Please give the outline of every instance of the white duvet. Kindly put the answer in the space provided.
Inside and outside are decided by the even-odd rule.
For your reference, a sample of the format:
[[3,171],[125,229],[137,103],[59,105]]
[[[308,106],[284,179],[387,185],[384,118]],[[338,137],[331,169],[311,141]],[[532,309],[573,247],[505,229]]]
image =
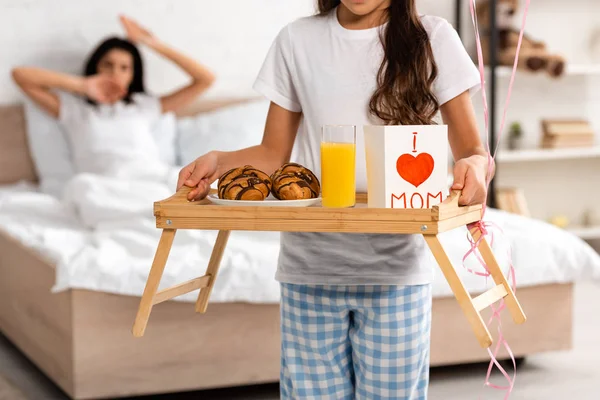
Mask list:
[[[43,255],[56,265],[56,283],[53,290],[58,291],[74,288],[137,296],[142,293],[161,232],[156,227],[152,211],[153,202],[168,197],[173,193],[177,171],[173,170],[164,182],[101,177],[96,175],[78,175],[69,182],[62,200],[42,193],[33,186],[24,184],[0,187],[0,228]],[[600,279],[600,257],[588,244],[571,234],[545,223],[494,210],[489,208],[485,219],[498,225],[493,247],[506,270],[508,246],[512,247],[512,256],[518,287],[548,283]],[[222,302],[242,301],[263,303],[278,302],[280,289],[274,278],[279,247],[279,232],[238,232],[232,233],[224,256],[216,285],[211,296],[211,301]],[[161,283],[161,288],[177,284],[204,274],[216,235],[213,231],[178,230]],[[469,291],[479,291],[491,285],[491,280],[469,274],[460,263],[469,246],[465,228],[441,234],[441,239]],[[429,257],[435,276],[433,293],[435,297],[451,295],[450,289],[431,256]],[[198,296],[196,292],[177,298],[183,301],[193,301]],[[467,267],[482,269],[472,257],[467,263]]]

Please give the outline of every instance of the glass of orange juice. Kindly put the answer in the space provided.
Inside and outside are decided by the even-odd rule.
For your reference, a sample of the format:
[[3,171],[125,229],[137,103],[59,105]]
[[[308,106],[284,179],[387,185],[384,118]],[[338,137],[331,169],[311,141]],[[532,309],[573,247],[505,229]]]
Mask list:
[[348,125],[324,125],[322,129],[321,152],[321,180],[322,202],[323,207],[334,208],[345,208],[355,206],[356,200],[355,169],[356,145],[356,126]]

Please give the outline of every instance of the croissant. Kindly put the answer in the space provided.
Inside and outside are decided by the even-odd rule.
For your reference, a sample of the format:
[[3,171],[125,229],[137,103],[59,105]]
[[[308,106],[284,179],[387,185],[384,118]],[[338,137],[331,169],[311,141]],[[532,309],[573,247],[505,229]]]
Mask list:
[[223,174],[219,179],[218,184],[218,195],[220,199],[237,200],[264,201],[268,196],[272,187],[272,183],[270,177],[265,173],[249,165],[232,169]]
[[280,200],[294,200],[316,198],[320,195],[320,182],[313,172],[307,168],[299,164],[293,163],[286,163],[271,175],[272,187],[272,192],[275,197]]

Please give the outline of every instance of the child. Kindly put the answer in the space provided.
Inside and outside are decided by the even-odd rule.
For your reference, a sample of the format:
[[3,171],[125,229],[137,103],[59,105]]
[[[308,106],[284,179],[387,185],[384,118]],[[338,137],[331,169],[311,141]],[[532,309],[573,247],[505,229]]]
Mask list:
[[[298,132],[298,162],[320,175],[320,128],[328,124],[355,125],[359,128],[357,138],[357,192],[367,192],[362,125],[431,124],[439,109],[449,129],[449,140],[455,160],[453,189],[462,189],[461,204],[482,204],[486,198],[487,154],[480,141],[470,97],[480,84],[478,71],[466,53],[457,34],[444,19],[428,16],[418,17],[414,0],[319,0],[319,15],[298,20],[283,29],[272,46],[254,87],[271,100],[263,141],[257,146],[233,152],[209,152],[181,170],[178,185],[192,187],[188,199],[197,199],[205,197],[213,181],[230,168],[250,163],[269,174],[289,159]],[[276,277],[281,283],[281,396],[285,399],[426,399],[428,384],[432,270],[424,260],[425,244],[419,235],[342,234],[330,233],[283,233]]]
[[[144,166],[148,170],[155,165],[160,153],[151,133],[153,125],[162,113],[178,111],[193,101],[213,83],[214,78],[211,72],[197,62],[167,45],[129,18],[121,17],[121,22],[130,40],[113,37],[101,42],[92,53],[84,66],[83,76],[75,76],[33,67],[16,67],[12,72],[14,80],[28,97],[50,115],[58,120],[64,129],[71,146],[76,172],[103,175],[116,175],[126,166]],[[144,44],[176,64],[190,76],[191,82],[186,86],[160,97],[147,94],[144,85],[144,65],[136,43]]]

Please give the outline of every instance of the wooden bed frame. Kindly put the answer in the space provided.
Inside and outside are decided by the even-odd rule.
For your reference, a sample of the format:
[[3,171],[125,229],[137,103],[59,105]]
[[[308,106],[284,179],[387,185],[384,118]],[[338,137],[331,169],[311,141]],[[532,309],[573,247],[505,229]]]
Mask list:
[[[136,297],[73,289],[59,293],[50,293],[55,279],[54,264],[0,230],[0,330],[34,363],[73,399],[110,398],[275,382],[279,379],[279,310],[277,304],[213,303],[203,315],[194,314],[194,304],[172,301],[164,302],[152,312],[151,327],[142,338],[135,338],[130,331],[140,300]],[[521,357],[542,352],[572,349],[572,283],[543,285],[516,289],[519,301],[527,313],[527,324],[513,325],[509,313],[503,313],[503,332],[516,356]],[[470,325],[456,321],[464,321],[464,316],[455,298],[451,297],[434,298],[431,349],[431,366],[443,366],[489,360],[487,352],[474,340]],[[0,184],[12,183],[22,179],[36,182],[36,175],[27,146],[22,105],[0,107]],[[201,106],[200,113],[231,102],[223,101]],[[487,321],[487,311],[482,314]],[[508,356],[501,352],[500,358]]]

